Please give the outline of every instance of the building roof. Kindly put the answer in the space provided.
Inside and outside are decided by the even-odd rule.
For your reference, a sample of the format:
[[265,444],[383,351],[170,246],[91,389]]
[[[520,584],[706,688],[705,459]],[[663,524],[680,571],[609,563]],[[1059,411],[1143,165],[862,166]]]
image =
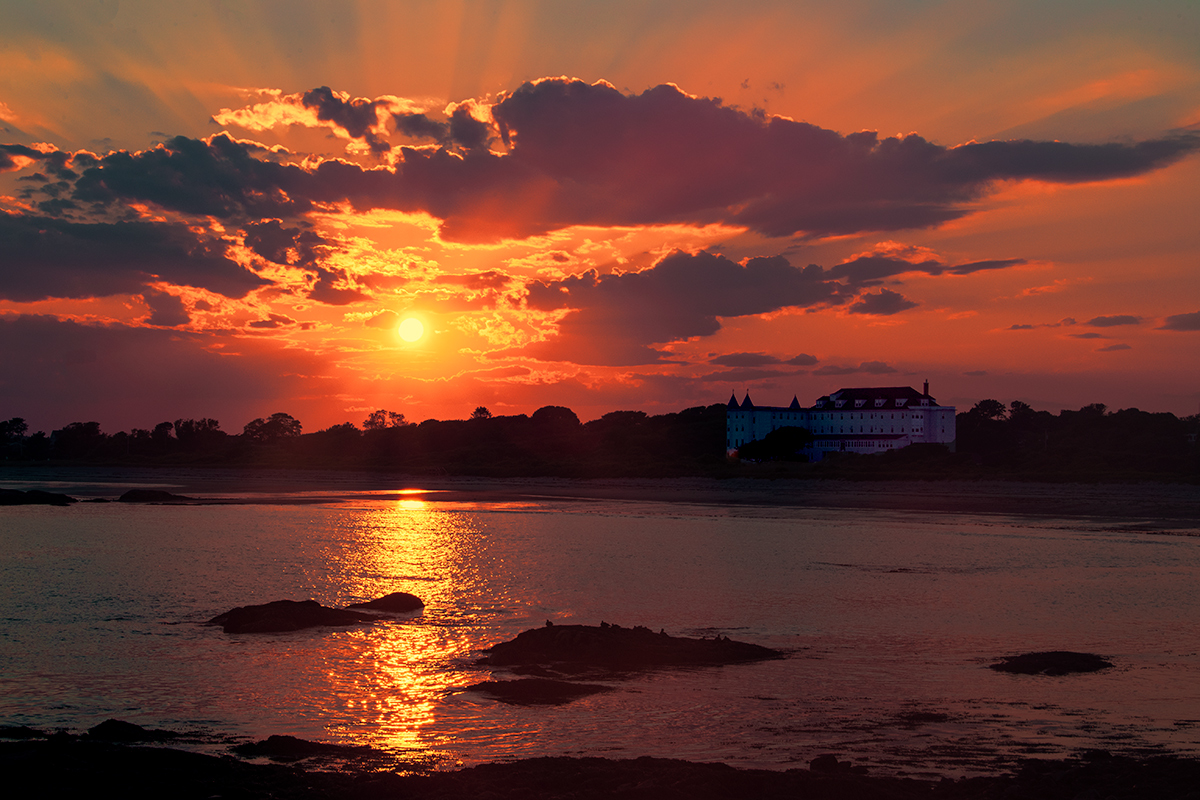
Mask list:
[[922,400],[927,401],[926,405],[937,406],[936,402],[931,396],[921,393],[910,387],[855,387],[840,389],[836,392],[818,399],[812,409],[823,409],[886,408],[902,408],[911,405],[920,405]]

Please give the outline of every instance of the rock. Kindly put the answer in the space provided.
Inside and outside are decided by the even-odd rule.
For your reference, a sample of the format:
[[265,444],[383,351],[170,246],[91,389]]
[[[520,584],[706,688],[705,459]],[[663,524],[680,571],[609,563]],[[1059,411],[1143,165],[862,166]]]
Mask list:
[[991,669],[1004,672],[1030,675],[1037,674],[1057,676],[1081,672],[1093,672],[1112,667],[1112,663],[1095,654],[1066,651],[1044,651],[1005,657],[999,662],[989,665]]
[[32,490],[24,491],[8,489],[0,489],[0,506],[21,505],[46,505],[65,506],[77,502],[75,498],[63,494],[48,492],[41,490]]
[[234,753],[244,756],[264,756],[276,761],[288,762],[314,757],[353,758],[369,758],[379,754],[375,749],[364,745],[340,745],[315,742],[286,735],[271,735],[266,740],[238,745],[231,748]]
[[375,622],[378,618],[372,615],[344,609],[335,609],[322,606],[314,600],[299,601],[279,600],[267,604],[238,607],[212,618],[205,625],[221,625],[226,633],[261,633],[294,631],[308,628],[329,626],[340,627]]
[[194,498],[173,494],[164,490],[148,489],[130,489],[119,497],[119,502],[154,503],[170,503],[195,502]]
[[769,648],[719,637],[715,639],[696,639],[675,637],[640,626],[629,628],[602,623],[600,627],[577,625],[556,625],[524,631],[513,640],[494,645],[478,663],[495,666],[553,665],[565,672],[572,671],[571,667],[581,665],[617,670],[632,670],[668,666],[706,666],[780,658],[783,654]]
[[502,702],[517,705],[560,705],[585,696],[612,691],[613,687],[587,683],[580,683],[542,678],[527,678],[510,681],[488,681],[468,686],[467,690],[487,695]]
[[833,773],[841,770],[841,765],[836,756],[829,754],[824,754],[818,756],[810,761],[809,766],[810,771],[815,772]]
[[7,739],[27,740],[30,739],[42,739],[47,738],[47,734],[27,726],[0,726],[0,738]]
[[146,729],[135,724],[110,718],[88,730],[88,735],[91,739],[109,742],[138,742],[163,741],[175,738],[180,734],[170,731]]
[[363,609],[393,613],[406,613],[423,609],[424,602],[414,595],[403,592],[394,592],[377,599],[365,602],[350,604],[347,608],[356,609]]

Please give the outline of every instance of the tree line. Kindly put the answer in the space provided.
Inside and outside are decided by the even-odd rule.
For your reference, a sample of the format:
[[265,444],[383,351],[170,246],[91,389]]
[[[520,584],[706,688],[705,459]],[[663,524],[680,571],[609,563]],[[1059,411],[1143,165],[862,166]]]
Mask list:
[[125,465],[259,466],[396,470],[418,474],[501,476],[629,477],[711,474],[724,468],[725,405],[719,404],[652,416],[640,411],[615,411],[584,424],[570,408],[548,405],[529,415],[495,416],[481,405],[465,420],[428,420],[414,425],[402,414],[384,409],[372,412],[359,426],[349,422],[306,434],[300,421],[283,411],[247,423],[240,434],[226,433],[216,419],[183,419],[110,435],[102,432],[98,422],[74,422],[47,435],[43,431],[30,435],[22,418],[0,422],[0,453],[6,461]]
[[923,444],[872,455],[836,453],[812,464],[797,454],[812,437],[804,429],[784,428],[741,448],[736,459],[726,457],[724,403],[653,416],[639,411],[615,411],[583,424],[570,408],[546,405],[530,415],[494,416],[481,405],[465,420],[409,422],[403,414],[380,408],[357,425],[349,422],[306,434],[300,421],[283,411],[248,422],[239,434],[226,433],[215,418],[182,419],[109,435],[95,422],[74,422],[50,434],[29,432],[23,418],[0,421],[0,457],[7,462],[45,462],[116,465],[297,467],[382,470],[441,475],[602,477],[739,476],[875,479],[1000,478],[1050,480],[1200,480],[1200,415],[1186,417],[1128,409],[1110,412],[1100,403],[1052,414],[1015,400],[1007,405],[990,398],[957,415],[956,447]]

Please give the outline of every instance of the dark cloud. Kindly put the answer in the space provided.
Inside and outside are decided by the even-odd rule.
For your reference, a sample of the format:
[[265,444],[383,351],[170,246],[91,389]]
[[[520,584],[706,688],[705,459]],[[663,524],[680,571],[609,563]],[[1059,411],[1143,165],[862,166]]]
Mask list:
[[[1007,141],[941,147],[914,135],[881,139],[871,131],[843,135],[808,124],[727,107],[717,99],[692,97],[667,84],[630,96],[608,85],[557,79],[525,84],[490,107],[507,152],[488,151],[491,128],[459,105],[444,124],[419,114],[393,115],[399,131],[437,140],[439,147],[402,147],[395,169],[328,160],[314,168],[273,162],[267,150],[220,134],[205,141],[176,137],[142,153],[111,153],[84,169],[66,200],[104,205],[146,201],[189,214],[239,220],[293,219],[319,204],[347,202],[359,210],[379,208],[428,213],[441,220],[443,238],[484,241],[539,234],[571,225],[705,224],[716,222],[741,225],[768,236],[844,234],[935,226],[970,213],[973,202],[1002,180],[1091,181],[1126,177],[1159,168],[1200,149],[1200,135],[1190,134],[1135,144],[1076,145],[1060,142]],[[323,86],[306,93],[302,101],[322,118],[380,151],[389,147],[375,133],[381,105],[392,100],[351,100]],[[844,270],[858,281],[876,280],[899,271],[963,274],[1024,263],[1017,258],[956,265],[916,264],[872,257]],[[15,163],[11,144],[4,163]]]
[[804,354],[799,354],[784,362],[790,365],[803,366],[810,366],[818,363],[818,359],[812,355]]
[[763,353],[731,353],[722,355],[709,359],[709,363],[725,366],[736,367],[751,367],[783,363],[779,358]]
[[226,243],[216,237],[196,233],[184,224],[147,222],[79,223],[49,217],[0,215],[0,296],[15,301],[35,301],[52,297],[75,298],[140,292],[146,283],[158,280],[205,289],[230,297],[240,297],[269,283],[225,256]]
[[449,139],[449,124],[432,119],[423,113],[405,113],[403,114],[394,114],[393,119],[398,131],[409,137],[420,139],[424,138],[440,141]]
[[298,264],[304,266],[310,265],[316,262],[323,249],[328,247],[329,243],[321,236],[314,231],[297,227],[285,228],[280,220],[273,219],[247,223],[244,238],[244,244],[257,254],[270,261],[281,264]]
[[832,267],[828,271],[831,277],[842,279],[855,286],[873,286],[881,284],[884,279],[908,273],[922,273],[934,276],[945,274],[964,275],[986,270],[1003,269],[1028,263],[1025,259],[1011,259],[982,261],[956,265],[947,265],[935,259],[912,261],[887,255],[870,255],[855,258]]
[[764,313],[786,307],[815,307],[837,298],[840,287],[827,281],[820,267],[795,268],[783,257],[751,259],[743,266],[717,254],[674,252],[646,271],[604,275],[590,272],[549,282],[534,282],[528,286],[527,305],[538,310],[573,309],[560,321],[558,338],[531,346],[523,352],[548,360],[568,360],[578,363],[617,365],[655,363],[667,355],[649,345],[708,335],[720,329],[719,318]]
[[1007,330],[1032,330],[1037,326],[1030,324],[1012,324]]
[[1122,344],[1115,344],[1103,347],[1097,349],[1097,352],[1112,352],[1132,349],[1130,345],[1121,343]]
[[167,327],[174,327],[187,324],[191,321],[181,298],[167,293],[155,292],[143,292],[143,299],[151,309],[151,315],[146,322],[151,325]]
[[835,376],[857,374],[866,374],[875,375],[893,373],[898,371],[884,362],[875,361],[863,362],[857,367],[828,365],[815,370],[812,374]]
[[[347,274],[344,270],[334,270],[316,267],[317,280],[308,295],[309,299],[330,305],[342,305],[369,300],[368,296],[357,289],[347,285],[349,281]],[[339,288],[338,283],[344,284]]]
[[1101,334],[1094,332],[1085,332],[1087,333],[1068,334],[1071,338],[1084,339],[1095,339],[1106,338]]
[[1019,258],[1014,259],[988,260],[973,262],[946,267],[946,272],[957,275],[963,275],[972,274],[976,272],[1010,268],[1028,263],[1027,259]]
[[301,99],[302,105],[316,111],[319,120],[332,123],[346,131],[350,137],[363,140],[373,152],[379,153],[388,152],[391,148],[391,144],[380,138],[373,129],[377,127],[379,122],[379,108],[389,105],[383,101],[373,101],[360,98],[349,99],[336,94],[328,87],[322,86],[304,93]]
[[866,293],[848,307],[849,313],[855,314],[878,315],[893,315],[917,306],[919,304],[909,300],[899,293],[891,291],[885,288],[881,288],[878,294]]
[[111,153],[84,169],[75,184],[72,196],[75,200],[104,207],[131,202],[146,202],[183,213],[226,220],[252,220],[293,218],[311,209],[313,205],[307,196],[320,195],[321,176],[295,166],[283,165],[255,157],[261,149],[221,134],[208,141],[174,137],[160,147],[134,154],[122,151]]
[[297,321],[283,314],[269,313],[267,319],[252,321],[248,323],[248,327],[258,329],[274,329],[282,327],[288,327],[295,324]]
[[1110,327],[1128,325],[1137,325],[1142,321],[1140,317],[1129,315],[1115,315],[1111,316],[1101,316],[1095,317],[1087,321],[1083,324],[1095,327]]
[[20,168],[25,163],[24,159],[31,159],[35,161],[40,161],[45,158],[45,154],[37,150],[18,144],[0,144],[0,172],[14,171]]
[[460,106],[452,112],[449,123],[449,138],[469,150],[483,149],[487,147],[490,140],[491,131],[488,125],[472,117],[465,106]]
[[468,289],[477,290],[500,289],[512,281],[512,277],[497,270],[489,270],[484,272],[467,274],[445,274],[437,276],[435,283],[460,285]]
[[1164,323],[1158,330],[1183,331],[1200,331],[1200,311],[1169,316],[1165,318]]
[[364,326],[373,328],[386,329],[396,329],[401,321],[399,316],[396,312],[389,310],[384,310],[363,321]]

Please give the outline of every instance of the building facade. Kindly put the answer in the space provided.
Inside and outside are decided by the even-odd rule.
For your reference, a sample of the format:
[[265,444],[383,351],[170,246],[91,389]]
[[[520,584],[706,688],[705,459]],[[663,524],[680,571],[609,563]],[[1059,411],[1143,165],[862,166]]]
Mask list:
[[955,407],[939,405],[929,394],[927,381],[923,393],[908,387],[845,388],[819,399],[811,407],[802,407],[795,396],[788,407],[754,406],[748,393],[740,405],[732,395],[727,408],[727,450],[732,452],[748,442],[761,439],[776,429],[791,426],[807,429],[815,438],[803,452],[813,462],[832,452],[877,453],[900,448],[916,443],[943,443],[953,450],[956,437]]

